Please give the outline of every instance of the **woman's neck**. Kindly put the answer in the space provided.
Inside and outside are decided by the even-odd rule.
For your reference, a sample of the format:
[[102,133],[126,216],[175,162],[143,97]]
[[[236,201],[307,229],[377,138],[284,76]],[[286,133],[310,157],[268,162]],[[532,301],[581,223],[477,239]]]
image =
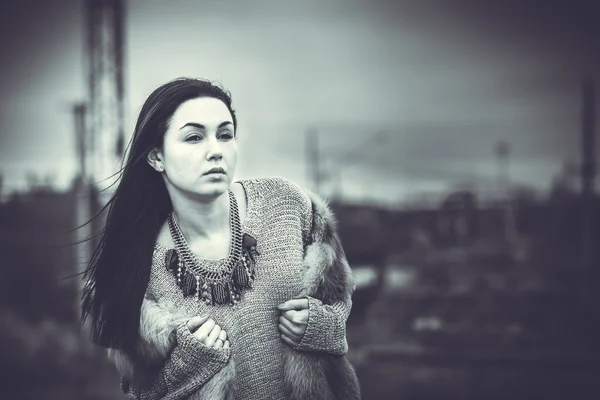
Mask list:
[[189,241],[199,237],[208,237],[228,229],[229,225],[229,198],[227,192],[218,197],[207,201],[199,201],[183,197],[172,198],[173,209],[175,214],[176,219],[185,237]]

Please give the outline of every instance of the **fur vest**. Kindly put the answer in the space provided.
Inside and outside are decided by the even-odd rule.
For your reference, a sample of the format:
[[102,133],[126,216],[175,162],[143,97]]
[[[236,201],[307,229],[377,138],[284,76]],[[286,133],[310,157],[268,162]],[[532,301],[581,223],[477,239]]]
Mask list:
[[[308,193],[311,200],[313,213],[312,228],[305,248],[303,289],[297,297],[310,296],[320,300],[325,304],[332,304],[350,297],[354,289],[353,277],[338,236],[335,217],[325,201],[316,195]],[[347,400],[360,399],[359,383],[354,370],[345,356],[341,356],[318,352],[298,351],[286,345],[285,350],[285,391],[289,400]],[[138,366],[159,365],[169,354],[175,343],[174,329],[187,320],[188,316],[178,315],[174,309],[158,303],[152,299],[144,298],[141,309],[139,354],[135,369],[131,359],[118,350],[109,350],[109,356],[123,377],[136,382],[148,381],[153,374]],[[236,372],[231,358],[226,365],[193,395],[191,399],[235,399],[234,377]]]

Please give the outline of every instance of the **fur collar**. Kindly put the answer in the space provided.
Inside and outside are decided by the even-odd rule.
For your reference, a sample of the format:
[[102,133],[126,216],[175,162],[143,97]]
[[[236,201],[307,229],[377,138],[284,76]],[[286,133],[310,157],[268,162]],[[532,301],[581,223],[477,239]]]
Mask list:
[[[305,249],[304,262],[305,275],[302,290],[298,297],[309,296],[320,299],[325,305],[344,300],[352,294],[354,287],[351,270],[347,262],[337,232],[337,222],[326,201],[318,196],[309,192],[313,212],[312,227]],[[297,351],[286,346],[285,363],[285,381],[287,397],[292,400],[311,399],[336,400],[360,398],[358,381],[352,367],[344,356]],[[187,320],[187,316],[178,313],[173,305],[158,303],[152,299],[145,298],[141,308],[139,356],[137,362],[119,351],[111,349],[108,354],[123,377],[143,385],[148,383],[153,371],[160,366],[175,344],[174,329]],[[235,388],[231,386],[235,375],[233,361],[231,359],[227,365],[196,393],[192,398],[203,399],[229,399],[234,397]]]

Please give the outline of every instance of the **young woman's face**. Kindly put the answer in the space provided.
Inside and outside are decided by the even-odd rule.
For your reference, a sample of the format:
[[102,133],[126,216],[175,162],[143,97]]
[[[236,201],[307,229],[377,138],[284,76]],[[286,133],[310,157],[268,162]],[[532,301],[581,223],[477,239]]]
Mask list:
[[226,105],[221,101],[214,98],[205,97],[186,101],[179,106],[171,118],[164,138],[163,147],[158,153],[161,158],[164,168],[164,174],[167,186],[178,191],[193,195],[207,196],[212,197],[224,193],[231,184],[237,163],[237,144],[235,138],[233,119]]

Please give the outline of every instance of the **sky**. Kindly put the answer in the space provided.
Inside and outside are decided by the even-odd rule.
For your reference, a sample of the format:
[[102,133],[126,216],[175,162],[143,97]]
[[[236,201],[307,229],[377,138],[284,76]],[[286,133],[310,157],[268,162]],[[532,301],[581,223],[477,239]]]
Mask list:
[[[307,129],[316,128],[322,173],[331,178],[321,186],[325,195],[337,188],[346,199],[393,204],[430,193],[434,195],[468,185],[482,191],[494,186],[497,168],[492,148],[500,139],[510,144],[510,175],[513,182],[546,190],[565,161],[579,161],[580,144],[581,78],[591,75],[600,87],[600,7],[592,1],[507,1],[503,2],[410,0],[400,1],[237,1],[129,0],[126,7],[125,106],[127,135],[131,134],[141,104],[155,87],[178,76],[194,76],[216,80],[230,90],[238,117],[241,155],[236,178],[281,175],[311,188],[307,172],[311,166],[305,151]],[[27,0],[0,6],[0,150],[0,172],[5,190],[23,188],[30,173],[49,178],[59,187],[67,187],[77,172],[74,126],[70,105],[86,98],[84,43],[83,0]]]

